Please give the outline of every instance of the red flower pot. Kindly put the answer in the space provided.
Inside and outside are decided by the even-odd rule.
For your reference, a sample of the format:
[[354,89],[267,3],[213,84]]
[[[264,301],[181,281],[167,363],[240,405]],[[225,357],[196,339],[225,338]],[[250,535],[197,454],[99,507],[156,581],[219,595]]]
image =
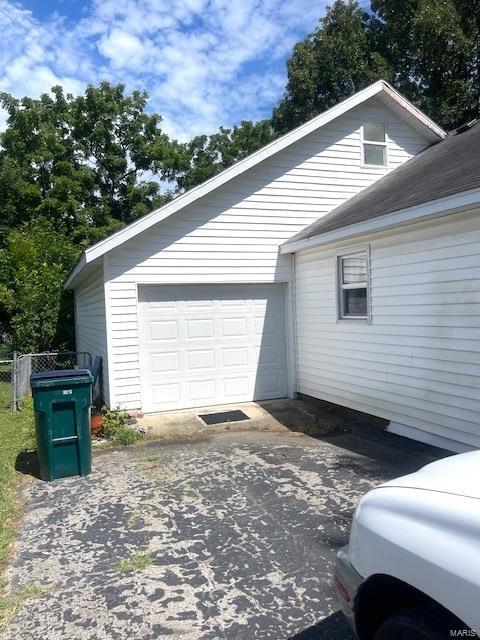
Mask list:
[[98,434],[101,430],[103,426],[103,416],[101,415],[95,415],[91,416],[91,431],[92,435],[98,435]]

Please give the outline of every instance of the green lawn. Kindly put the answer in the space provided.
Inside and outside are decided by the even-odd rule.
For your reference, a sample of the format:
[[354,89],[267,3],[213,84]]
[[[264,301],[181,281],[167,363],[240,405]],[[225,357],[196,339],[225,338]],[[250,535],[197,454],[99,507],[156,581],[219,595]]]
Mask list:
[[0,574],[8,557],[11,546],[15,536],[17,518],[21,506],[17,500],[15,490],[19,475],[15,468],[15,462],[19,453],[33,447],[35,442],[33,420],[33,412],[30,400],[25,400],[22,411],[12,413],[9,409],[11,399],[9,383],[0,382]]

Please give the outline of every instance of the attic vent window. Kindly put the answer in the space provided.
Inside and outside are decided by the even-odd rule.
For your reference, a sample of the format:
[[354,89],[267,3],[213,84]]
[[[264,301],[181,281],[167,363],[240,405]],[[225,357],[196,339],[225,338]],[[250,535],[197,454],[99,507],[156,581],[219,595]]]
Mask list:
[[385,123],[370,122],[363,124],[362,132],[363,166],[387,166],[387,148],[385,128]]

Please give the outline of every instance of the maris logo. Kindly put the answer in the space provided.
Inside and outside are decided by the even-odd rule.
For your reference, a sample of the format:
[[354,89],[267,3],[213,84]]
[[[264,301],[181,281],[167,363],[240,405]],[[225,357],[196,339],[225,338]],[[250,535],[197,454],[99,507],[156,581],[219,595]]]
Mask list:
[[455,630],[450,630],[450,637],[462,638],[469,637],[477,637],[476,632],[470,629],[457,629]]

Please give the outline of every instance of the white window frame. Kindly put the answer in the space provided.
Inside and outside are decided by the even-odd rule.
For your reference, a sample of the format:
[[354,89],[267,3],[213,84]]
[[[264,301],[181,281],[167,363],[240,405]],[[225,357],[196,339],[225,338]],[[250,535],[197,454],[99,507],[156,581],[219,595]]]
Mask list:
[[[335,253],[336,267],[336,283],[337,315],[337,322],[342,323],[358,323],[371,324],[371,299],[370,276],[370,245],[356,245],[340,249]],[[360,286],[356,283],[343,285],[342,262],[343,258],[352,257],[356,255],[361,255],[366,257],[366,282]],[[348,316],[344,315],[343,306],[343,291],[346,289],[354,289],[357,288],[366,288],[367,312],[367,316]]]
[[[365,140],[364,133],[364,129],[366,122],[361,126],[361,166],[366,168],[384,170],[382,169],[388,168],[388,147],[387,122],[381,122],[384,126],[385,134],[385,142]],[[381,165],[373,164],[367,164],[365,161],[365,145],[370,145],[383,146],[385,150],[384,152],[385,156],[385,164]],[[373,121],[373,120],[369,122],[376,122],[380,125],[380,121]]]

